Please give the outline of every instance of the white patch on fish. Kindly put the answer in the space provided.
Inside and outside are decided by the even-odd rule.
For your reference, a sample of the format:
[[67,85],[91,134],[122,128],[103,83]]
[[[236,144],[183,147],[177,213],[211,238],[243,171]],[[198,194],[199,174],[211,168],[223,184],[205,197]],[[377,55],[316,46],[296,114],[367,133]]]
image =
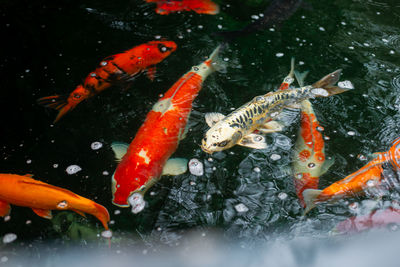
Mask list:
[[139,156],[145,160],[145,164],[149,164],[150,160],[150,159],[147,155],[147,151],[143,149],[142,148],[138,154],[138,156]]

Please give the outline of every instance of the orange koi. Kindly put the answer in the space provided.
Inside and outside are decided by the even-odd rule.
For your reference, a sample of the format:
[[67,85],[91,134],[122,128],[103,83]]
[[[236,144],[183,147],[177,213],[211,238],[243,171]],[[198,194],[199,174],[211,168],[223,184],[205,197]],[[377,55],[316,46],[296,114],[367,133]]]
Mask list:
[[108,230],[108,222],[111,220],[109,214],[106,208],[93,201],[78,195],[68,190],[58,187],[33,179],[31,174],[23,176],[14,174],[0,174],[0,216],[6,216],[10,211],[10,204],[31,208],[36,214],[44,218],[48,219],[52,218],[51,210],[71,210],[83,216],[87,213],[96,217],[102,224],[105,229]]
[[171,13],[182,11],[193,11],[200,14],[206,14],[215,15],[219,13],[219,6],[215,3],[210,0],[146,0],[146,2],[151,3],[156,3],[157,5],[156,9],[156,13],[163,15],[167,15]]
[[312,209],[317,203],[339,199],[340,198],[352,196],[358,194],[363,193],[366,188],[379,185],[381,181],[382,168],[381,165],[388,162],[395,166],[398,162],[400,154],[399,151],[400,147],[399,145],[400,139],[393,142],[392,147],[386,152],[375,153],[376,158],[373,159],[360,169],[341,180],[336,182],[322,190],[307,189],[303,191],[303,195],[306,206],[305,214]]
[[[127,207],[130,205],[134,208],[130,196],[134,199],[142,199],[147,189],[160,179],[161,175],[176,175],[185,172],[187,168],[187,161],[183,160],[173,163],[173,159],[169,159],[178,147],[179,141],[184,138],[187,121],[192,108],[192,103],[197,96],[205,79],[218,68],[217,60],[219,48],[218,46],[206,61],[199,65],[194,67],[177,81],[153,107],[146,118],[126,152],[121,150],[117,144],[113,145],[114,152],[118,155],[124,155],[115,172],[112,178],[113,204],[122,207]],[[132,212],[138,212],[145,206],[143,205],[140,209]]]
[[155,65],[159,63],[176,50],[177,46],[175,42],[171,41],[153,41],[142,44],[124,52],[106,58],[101,61],[99,66],[92,72],[88,75],[82,84],[78,85],[74,91],[68,95],[59,95],[44,97],[37,100],[38,104],[58,110],[59,112],[54,122],[57,122],[60,118],[73,109],[84,100],[97,94],[115,84],[123,82],[130,82],[141,73],[146,70],[148,78],[153,80],[156,72]]

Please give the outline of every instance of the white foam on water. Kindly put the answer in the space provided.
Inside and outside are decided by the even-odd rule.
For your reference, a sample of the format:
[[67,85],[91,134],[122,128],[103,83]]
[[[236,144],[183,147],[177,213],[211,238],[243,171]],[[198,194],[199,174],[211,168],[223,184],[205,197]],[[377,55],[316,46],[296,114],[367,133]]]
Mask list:
[[133,193],[128,199],[129,204],[131,205],[132,209],[131,208],[132,213],[136,214],[140,212],[144,209],[145,205],[145,202],[143,196],[139,193]]
[[246,212],[250,209],[242,203],[240,203],[234,206],[237,212]]
[[11,243],[17,239],[17,235],[13,233],[8,233],[4,235],[3,238],[3,242],[4,244]]

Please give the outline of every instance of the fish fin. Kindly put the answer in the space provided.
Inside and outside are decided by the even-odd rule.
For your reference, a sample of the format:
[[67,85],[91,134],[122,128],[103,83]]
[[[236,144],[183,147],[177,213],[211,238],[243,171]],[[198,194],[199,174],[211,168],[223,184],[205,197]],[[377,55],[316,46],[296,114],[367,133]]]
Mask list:
[[283,130],[284,126],[280,123],[277,121],[270,121],[268,122],[261,126],[263,127],[258,128],[259,131],[263,133],[268,133],[279,132]]
[[332,157],[331,159],[326,159],[322,166],[320,174],[320,176],[326,173],[329,169],[334,163],[335,162],[335,158]]
[[47,210],[43,209],[32,208],[32,209],[34,212],[35,213],[39,216],[47,219],[52,219],[52,215],[51,210]]
[[73,211],[86,218],[86,216],[84,212],[74,209],[70,209]]
[[284,90],[288,89],[293,82],[294,80],[294,75],[295,63],[295,59],[293,56],[291,59],[291,68],[289,74],[285,77],[278,90]]
[[162,175],[173,175],[173,176],[182,174],[186,172],[187,170],[188,160],[183,158],[170,158],[166,163],[164,166],[162,173]]
[[206,113],[205,116],[205,120],[208,126],[211,127],[215,125],[217,123],[224,118],[226,116],[220,113],[214,112],[210,112],[212,113]]
[[0,200],[0,216],[3,217],[9,215],[11,209],[10,205],[6,201]]
[[251,133],[253,134],[251,134],[244,136],[238,144],[242,146],[243,146],[255,149],[263,149],[267,148],[267,145],[265,137],[263,135],[255,134]]
[[349,81],[345,81],[341,82],[338,83],[338,86],[334,86],[335,83],[338,82],[341,74],[342,69],[339,69],[327,75],[317,82],[311,86],[315,89],[311,89],[311,91],[315,96],[320,97],[327,97],[333,95],[338,94],[354,89],[354,88],[353,84]]
[[309,71],[301,72],[298,71],[294,71],[294,74],[297,81],[300,87],[303,87],[305,83],[304,82],[307,75],[308,75]]
[[312,209],[316,206],[315,201],[317,197],[321,194],[322,190],[312,189],[307,189],[303,191],[303,196],[304,202],[306,207],[303,213],[303,215],[305,215]]
[[148,78],[152,81],[154,81],[156,73],[156,66],[152,66],[147,68],[147,72],[146,74]]
[[219,53],[222,47],[222,45],[219,45],[211,54],[206,62],[208,62],[210,63],[210,67],[216,71],[219,72],[225,73],[226,71],[226,65],[228,64],[219,57]]
[[125,154],[126,154],[129,146],[128,144],[120,142],[113,142],[111,145],[111,147],[113,151],[115,156],[115,160],[118,162],[120,162]]
[[57,95],[53,96],[43,97],[37,100],[38,104],[46,107],[55,109],[59,111],[58,115],[54,121],[54,123],[56,122],[68,112],[73,109],[76,105],[71,105],[68,103],[68,99],[69,95]]

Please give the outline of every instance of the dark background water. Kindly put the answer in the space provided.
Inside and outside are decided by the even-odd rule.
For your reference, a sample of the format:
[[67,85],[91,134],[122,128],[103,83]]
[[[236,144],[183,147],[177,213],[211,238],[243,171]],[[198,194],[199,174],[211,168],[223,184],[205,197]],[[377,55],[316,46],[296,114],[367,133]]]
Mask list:
[[[193,65],[199,64],[223,39],[212,34],[219,31],[239,29],[255,20],[250,16],[262,13],[270,1],[219,1],[222,10],[216,17],[188,12],[163,16],[155,14],[153,5],[140,0],[122,1],[4,1],[0,2],[2,43],[0,62],[0,90],[1,123],[0,168],[3,173],[34,174],[37,179],[62,187],[94,200],[108,208],[114,223],[110,226],[116,234],[147,242],[158,241],[175,245],[185,230],[214,228],[223,232],[226,238],[244,240],[246,244],[284,234],[326,233],[338,221],[351,215],[348,204],[354,202],[364,205],[384,206],[399,198],[395,191],[385,199],[372,204],[363,198],[344,201],[334,205],[322,205],[312,212],[304,225],[299,223],[302,211],[297,201],[290,173],[291,147],[297,138],[297,120],[283,132],[268,136],[269,149],[259,151],[238,147],[210,156],[201,151],[199,143],[207,127],[203,120],[203,114],[214,110],[225,114],[256,96],[276,89],[289,70],[291,57],[296,56],[296,69],[311,71],[306,82],[311,83],[339,68],[343,69],[343,79],[352,80],[355,91],[324,99],[313,100],[313,104],[325,134],[331,139],[326,142],[326,153],[335,158],[335,164],[320,180],[320,189],[356,170],[366,163],[358,155],[367,156],[374,152],[386,150],[399,134],[400,84],[400,3],[394,1],[324,1],[310,0],[279,27],[270,27],[232,42],[222,56],[228,65],[226,73],[216,73],[209,77],[195,102],[190,122],[191,130],[176,152],[176,156],[203,160],[207,173],[201,177],[186,174],[175,177],[165,177],[146,194],[146,210],[134,216],[129,209],[120,209],[111,204],[110,180],[116,166],[110,146],[113,141],[130,142],[159,95],[163,93]],[[70,93],[103,58],[160,37],[176,41],[179,49],[159,65],[156,79],[152,83],[142,74],[127,91],[113,87],[83,103],[54,126],[55,111],[38,106],[35,101],[42,96]],[[10,221],[1,221],[0,236],[10,232],[17,233],[19,241],[34,242],[68,236],[53,230],[51,221],[40,218],[28,209],[13,206]],[[87,220],[75,218],[81,226],[101,225],[90,215]],[[82,171],[69,176],[65,170],[72,164],[80,165]],[[104,145],[99,151],[90,148],[95,140]],[[243,204],[249,210],[238,213],[237,204]]]

